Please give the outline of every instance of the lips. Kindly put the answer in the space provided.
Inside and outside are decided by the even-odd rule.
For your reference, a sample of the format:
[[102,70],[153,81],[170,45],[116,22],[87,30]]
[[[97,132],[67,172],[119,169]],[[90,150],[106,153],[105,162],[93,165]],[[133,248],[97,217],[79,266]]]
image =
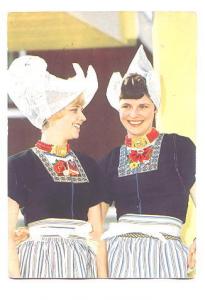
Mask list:
[[126,121],[132,126],[137,126],[142,124],[143,122],[143,120],[137,121],[128,121],[130,120]]
[[74,126],[74,127],[78,129],[80,129],[80,124],[76,123],[72,125]]

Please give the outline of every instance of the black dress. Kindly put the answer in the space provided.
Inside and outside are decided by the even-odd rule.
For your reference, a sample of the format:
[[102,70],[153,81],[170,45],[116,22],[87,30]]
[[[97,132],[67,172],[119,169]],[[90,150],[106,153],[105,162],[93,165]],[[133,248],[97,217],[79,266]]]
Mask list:
[[160,134],[153,144],[153,151],[150,159],[139,164],[137,168],[131,168],[128,160],[129,148],[125,145],[115,148],[104,158],[100,162],[101,169],[104,174],[106,184],[107,196],[106,203],[115,205],[117,214],[118,224],[110,224],[110,229],[104,234],[104,238],[107,239],[109,277],[114,278],[187,278],[187,263],[188,249],[182,242],[180,238],[180,229],[186,218],[187,209],[190,189],[195,181],[195,146],[189,138],[173,134]]
[[105,158],[101,160],[100,165],[106,179],[107,193],[107,203],[111,204],[114,202],[117,212],[117,218],[128,213],[156,215],[165,215],[175,217],[185,222],[190,189],[195,181],[195,146],[189,138],[173,134],[160,134],[154,146],[153,154],[150,160],[145,164],[141,164],[139,168],[135,170],[130,170],[128,165],[126,149],[125,145],[113,149]]
[[[102,177],[101,179],[99,168],[94,160],[87,156],[79,153],[76,153],[82,167],[86,174],[83,173],[80,180],[79,176],[73,177],[72,181],[64,176],[60,177],[58,181],[53,181],[55,180],[46,168],[46,167],[32,149],[30,149],[9,157],[8,174],[8,193],[9,197],[18,202],[24,216],[26,226],[28,223],[47,218],[60,218],[77,219],[87,221],[87,214],[89,207],[93,206],[104,200],[104,192],[102,186]],[[58,179],[57,174],[55,179]]]
[[[66,236],[56,235],[56,231],[65,232],[65,230],[73,230],[77,228],[86,228],[88,219],[87,215],[89,208],[96,205],[105,199],[103,187],[99,167],[94,160],[87,156],[70,151],[68,156],[64,158],[60,158],[35,148],[33,148],[9,157],[8,174],[8,196],[18,203],[24,217],[25,224],[28,225],[30,233],[37,228],[38,238],[31,237],[27,240],[18,246],[18,252],[20,263],[20,269],[21,277],[26,278],[92,278],[97,276],[96,272],[95,253],[83,236]],[[74,162],[78,170],[78,176],[60,175],[55,173],[52,162],[56,163],[56,160]],[[46,229],[53,230],[54,233],[50,235],[40,234]]]

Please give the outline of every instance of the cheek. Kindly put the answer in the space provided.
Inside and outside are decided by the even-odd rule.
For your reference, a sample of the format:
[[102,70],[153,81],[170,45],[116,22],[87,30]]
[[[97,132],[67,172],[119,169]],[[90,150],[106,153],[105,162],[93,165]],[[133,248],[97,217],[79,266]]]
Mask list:
[[153,120],[155,115],[154,111],[149,111],[148,113],[147,111],[146,118],[149,120]]
[[73,124],[73,122],[69,117],[66,121],[66,122],[68,126],[72,126]]
[[61,120],[61,124],[60,124],[62,128],[67,128],[71,126],[72,124],[72,123],[71,119],[66,116],[67,117],[62,118]]
[[128,114],[126,112],[120,111],[119,115],[121,122],[122,122],[126,121],[127,117]]

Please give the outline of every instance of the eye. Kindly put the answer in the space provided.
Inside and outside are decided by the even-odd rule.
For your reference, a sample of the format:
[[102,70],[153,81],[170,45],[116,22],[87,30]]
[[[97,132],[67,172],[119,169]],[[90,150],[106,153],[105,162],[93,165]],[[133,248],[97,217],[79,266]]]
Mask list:
[[141,109],[145,109],[149,107],[149,105],[147,104],[140,104],[139,107]]
[[72,108],[71,106],[69,110],[73,112],[79,112],[77,111],[81,110],[81,108],[76,106],[73,106]]
[[119,107],[124,108],[127,109],[125,108],[130,108],[130,105],[125,103],[126,104],[123,104]]

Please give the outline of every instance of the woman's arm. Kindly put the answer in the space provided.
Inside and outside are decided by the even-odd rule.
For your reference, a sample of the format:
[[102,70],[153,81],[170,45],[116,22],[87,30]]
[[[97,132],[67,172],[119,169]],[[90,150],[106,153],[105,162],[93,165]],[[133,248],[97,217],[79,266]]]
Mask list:
[[109,208],[109,204],[105,203],[106,202],[102,202],[100,203],[102,218],[104,224],[104,221],[107,214]]
[[188,267],[190,270],[194,270],[194,269],[196,265],[196,239],[194,239],[189,249],[188,260]]
[[15,235],[15,231],[18,218],[19,210],[19,206],[17,202],[10,198],[9,197],[8,210],[8,238],[9,246],[8,244],[9,250],[9,276],[13,278],[20,278],[19,262],[16,248]]
[[194,204],[195,207],[196,205],[196,184],[194,183],[190,190],[190,195]]
[[[194,269],[196,264],[196,239],[194,239],[189,249],[188,260],[188,268],[190,269]],[[191,189],[190,191],[190,195],[194,204],[195,207],[196,205],[196,185],[194,184]]]
[[88,215],[88,222],[92,225],[93,231],[91,232],[91,236],[92,240],[96,243],[96,254],[97,268],[97,272],[98,278],[106,278],[107,276],[107,258],[106,243],[104,240],[100,240],[103,233],[103,224],[101,210],[100,204],[94,206],[89,208]]

